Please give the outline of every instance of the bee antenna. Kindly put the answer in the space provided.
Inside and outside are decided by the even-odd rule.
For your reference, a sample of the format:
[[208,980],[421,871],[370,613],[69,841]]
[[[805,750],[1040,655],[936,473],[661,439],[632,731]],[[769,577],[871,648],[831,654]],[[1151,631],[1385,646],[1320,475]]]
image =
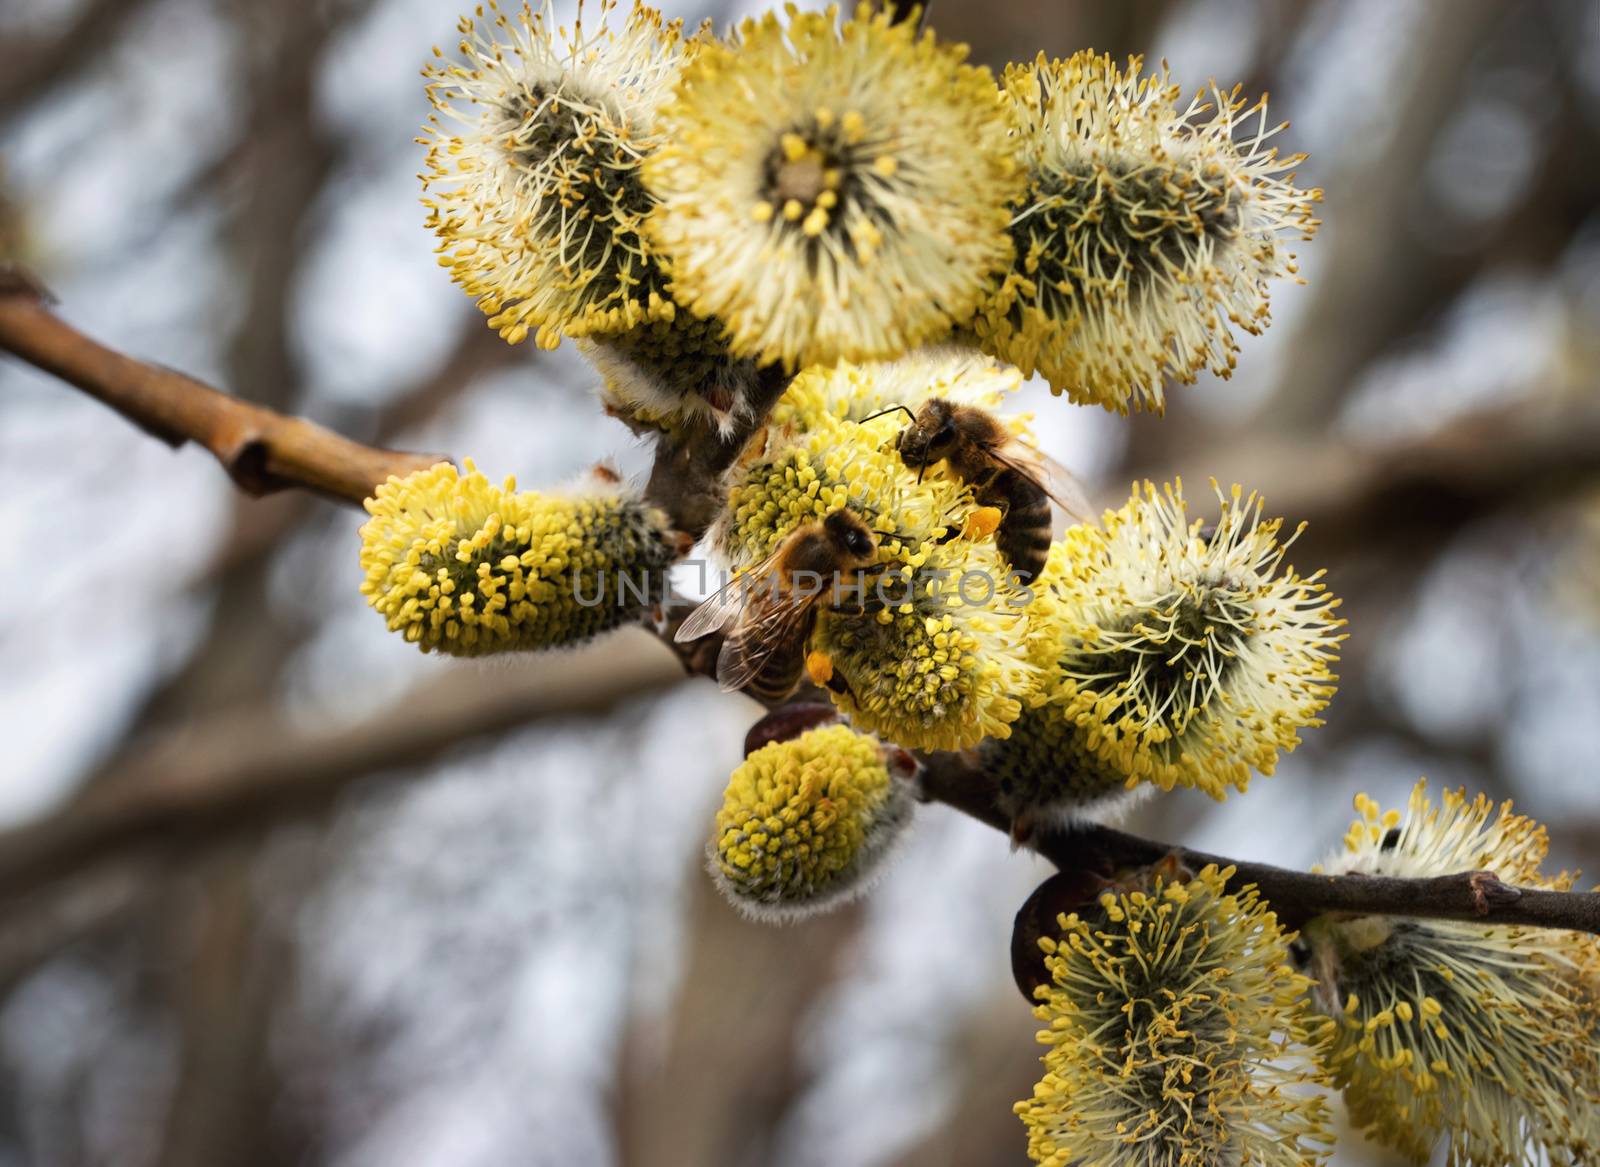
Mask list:
[[918,483],[921,484],[929,459],[930,450],[933,439],[933,435],[930,432],[925,438],[920,455],[919,462]]
[[898,411],[903,412],[913,421],[915,421],[915,414],[907,407],[902,404],[895,404],[861,419],[861,424],[874,420],[879,417]]

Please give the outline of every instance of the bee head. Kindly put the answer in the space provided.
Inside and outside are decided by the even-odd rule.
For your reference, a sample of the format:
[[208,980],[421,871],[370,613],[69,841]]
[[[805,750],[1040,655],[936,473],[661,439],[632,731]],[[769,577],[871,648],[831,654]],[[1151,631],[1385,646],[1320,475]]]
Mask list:
[[853,558],[869,560],[876,555],[877,547],[875,538],[859,517],[846,508],[830,513],[824,520],[824,527],[834,544]]
[[942,460],[951,450],[958,435],[954,408],[947,400],[935,397],[925,402],[915,415],[913,421],[900,433],[896,447],[906,462],[922,471],[931,463]]

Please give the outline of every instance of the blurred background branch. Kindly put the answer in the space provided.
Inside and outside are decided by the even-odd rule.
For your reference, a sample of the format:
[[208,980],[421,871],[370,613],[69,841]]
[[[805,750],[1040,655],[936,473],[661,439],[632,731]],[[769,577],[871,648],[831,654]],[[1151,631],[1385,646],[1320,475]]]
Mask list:
[[684,676],[674,659],[648,636],[630,630],[585,650],[528,660],[490,672],[468,666],[451,666],[442,677],[401,695],[392,705],[351,725],[308,729],[297,727],[276,710],[227,711],[133,752],[99,782],[49,817],[0,835],[0,910],[15,910],[16,900],[58,876],[131,848],[214,845],[232,831],[270,816],[317,808],[351,783],[378,772],[424,766],[448,749],[541,719],[603,713],[624,701],[671,686]]
[[[1010,916],[1047,869],[955,815],[926,815],[901,862],[855,912],[780,931],[741,922],[698,875],[706,819],[754,710],[695,684],[583,721],[505,722],[402,772],[427,781],[343,782],[315,764],[290,817],[235,803],[213,844],[119,848],[12,905],[0,927],[0,1158],[32,1163],[636,1164],[696,1161],[788,1167],[1024,1163],[1021,1129],[1004,1105],[1029,1093],[1033,1023],[1008,982]],[[1592,727],[1600,710],[1593,412],[1600,326],[1600,178],[1582,164],[1600,139],[1600,58],[1593,5],[1564,0],[1461,4],[1454,0],[1137,0],[1115,5],[941,0],[932,24],[991,65],[1084,47],[1167,58],[1184,87],[1239,80],[1294,123],[1284,142],[1311,155],[1301,179],[1326,190],[1323,236],[1303,250],[1308,287],[1279,291],[1272,330],[1245,348],[1235,380],[1174,390],[1167,418],[1106,419],[1036,395],[1037,425],[1053,452],[1114,499],[1132,476],[1209,478],[1262,490],[1271,513],[1311,523],[1292,555],[1303,570],[1324,566],[1353,623],[1330,722],[1245,800],[1160,799],[1128,825],[1142,835],[1302,868],[1341,836],[1353,792],[1403,793],[1420,773],[1483,790],[1551,823],[1559,863],[1593,865],[1600,823],[1592,792]],[[62,294],[75,326],[113,350],[156,354],[251,405],[303,417],[365,443],[469,454],[494,471],[539,469],[538,487],[611,456],[641,478],[650,466],[619,427],[601,428],[576,359],[504,346],[435,268],[417,208],[412,137],[426,110],[414,72],[451,20],[418,1],[53,0],[0,12],[0,246]],[[355,601],[355,514],[299,491],[246,501],[223,489],[209,460],[137,439],[101,410],[11,363],[0,369],[0,483],[11,556],[0,644],[10,830],[23,831],[128,780],[133,759],[204,762],[179,748],[220,723],[294,766],[293,742],[335,746],[385,714],[426,723],[442,692],[406,699],[425,665]],[[517,668],[433,676],[490,708],[527,679]],[[694,1096],[685,1080],[707,1060],[740,1067],[733,1094]],[[678,666],[641,637],[628,658],[670,680]],[[1346,1164],[1384,1162],[1352,1140]]]

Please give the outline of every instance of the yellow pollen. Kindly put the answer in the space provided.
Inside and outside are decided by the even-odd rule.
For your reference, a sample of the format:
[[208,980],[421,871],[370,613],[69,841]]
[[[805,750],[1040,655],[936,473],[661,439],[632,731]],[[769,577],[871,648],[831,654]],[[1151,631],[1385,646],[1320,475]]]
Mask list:
[[999,526],[1003,516],[999,508],[988,506],[977,508],[967,516],[963,529],[963,537],[969,539],[981,539],[993,533]]
[[782,135],[780,140],[781,148],[787,160],[792,162],[798,161],[806,156],[809,148],[805,140],[795,133],[790,132]]

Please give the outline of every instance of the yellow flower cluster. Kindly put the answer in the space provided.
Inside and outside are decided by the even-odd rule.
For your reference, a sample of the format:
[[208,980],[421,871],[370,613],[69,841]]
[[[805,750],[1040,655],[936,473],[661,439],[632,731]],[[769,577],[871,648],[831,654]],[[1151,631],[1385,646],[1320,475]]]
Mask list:
[[1120,70],[1108,56],[1083,51],[1067,60],[1009,66],[1002,85],[1026,162],[1029,186],[1012,223],[1014,266],[983,303],[972,326],[984,348],[1048,379],[1055,392],[1121,412],[1141,408],[1161,411],[1166,376],[1191,383],[1202,369],[1229,376],[1238,349],[1229,325],[1254,334],[1268,323],[1268,281],[1297,271],[1286,240],[1310,237],[1317,225],[1312,209],[1321,192],[1295,189],[1291,172],[1303,156],[1281,158],[1265,142],[1284,127],[1267,128],[1265,100],[1247,108],[1238,91],[1201,94],[1185,107],[1165,71],[1143,77],[1138,57]]
[[[896,406],[914,412],[926,401],[934,397],[995,411],[1022,383],[1022,373],[977,351],[952,345],[921,348],[893,361],[847,362],[809,368],[794,378],[770,415],[770,425],[781,430],[807,430],[842,420],[862,422],[874,414],[885,414],[872,433],[874,437],[893,434],[909,420]],[[1008,418],[1018,433],[1025,433],[1022,416]]]
[[[1266,126],[1234,138],[1264,107],[1218,91],[1182,107],[1169,80],[1090,54],[1008,70],[1003,84],[892,8],[773,13],[692,37],[638,0],[603,0],[560,28],[550,0],[504,12],[491,0],[460,24],[459,53],[429,66],[424,189],[441,261],[508,342],[575,340],[601,373],[605,406],[638,432],[742,439],[781,374],[793,382],[725,476],[726,504],[709,535],[738,573],[767,567],[796,530],[848,509],[875,539],[847,524],[852,601],[780,613],[805,641],[806,669],[851,722],[758,750],[733,777],[711,850],[717,879],[737,902],[785,916],[849,893],[905,817],[905,783],[890,780],[884,747],[981,751],[1015,824],[1104,811],[1137,790],[1189,785],[1217,796],[1272,768],[1331,697],[1339,622],[1319,580],[1286,568],[1279,524],[1235,488],[1213,532],[1190,520],[1180,490],[1146,487],[1100,525],[1077,526],[1053,546],[1045,571],[1027,587],[1046,536],[1042,493],[1003,455],[1030,441],[1027,417],[1000,412],[1027,372],[1042,371],[1057,392],[1119,410],[1163,407],[1163,381],[1232,367],[1234,332],[1264,326],[1268,281],[1294,272],[1285,240],[1317,226]],[[363,534],[364,592],[393,628],[427,649],[466,654],[567,644],[630,619],[658,600],[680,542],[663,515],[620,490],[558,498],[493,487],[469,465],[463,476],[447,465],[380,487]],[[1178,1071],[1182,1041],[1267,1048],[1265,1031],[1186,1033],[1189,1018],[1232,1017],[1234,990],[1270,1001],[1259,1023],[1276,1026],[1279,933],[1251,897],[1229,898],[1211,871],[1191,883],[1137,889],[1061,948],[1060,992],[1077,985],[1070,952],[1107,977],[1150,944],[1178,969],[1211,953],[1261,965],[1218,991],[1209,965],[1159,1003],[1165,1011],[1136,1038],[1156,1069],[1120,1068],[1122,1103],[1176,1104],[1184,1117],[1166,1125],[1130,1109],[1113,1135],[1163,1149],[1159,1162],[1200,1162],[1207,1147],[1268,1164],[1267,1131],[1284,1129],[1288,1155],[1311,1133],[1262,1068],[1231,1062]],[[999,427],[969,413],[925,412],[915,467],[899,452],[899,437],[922,405],[940,401],[996,413]],[[731,625],[722,664],[759,659]],[[808,564],[844,552],[808,531]],[[1137,908],[1141,922],[1119,941],[1108,931]],[[1107,1084],[1090,1125],[1120,1105]],[[1035,1143],[1067,1127],[1045,1115]]]
[[858,725],[906,747],[930,749],[969,749],[987,737],[1004,736],[1021,711],[1021,696],[1034,687],[1034,669],[1027,659],[1026,593],[1010,583],[1010,570],[989,536],[972,534],[968,525],[976,510],[968,489],[939,465],[920,475],[908,467],[894,446],[905,416],[893,413],[865,420],[901,391],[913,406],[929,395],[944,394],[971,401],[996,402],[1017,383],[1015,374],[957,350],[933,350],[897,362],[810,370],[798,377],[775,411],[774,422],[736,468],[715,540],[737,569],[760,563],[798,526],[846,507],[855,512],[878,537],[878,569],[864,582],[862,604],[821,612],[811,645],[830,660],[835,680],[829,695]]
[[[1570,1165],[1600,1161],[1600,1053],[1597,1049],[1597,986],[1590,974],[1600,956],[1600,940],[1589,934],[1412,918],[1331,916],[1312,921],[1306,930],[1322,1005],[1338,1024],[1330,1061],[1356,1125],[1421,1164],[1441,1137],[1448,1136],[1450,1167],[1492,1167],[1536,1161]],[[1437,806],[1418,783],[1404,816],[1360,795],[1344,853],[1327,865],[1331,872],[1423,878],[1490,868],[1509,884],[1567,891],[1571,878],[1542,874],[1547,842],[1543,828],[1505,805],[1447,790]]]
[[1131,781],[1151,782],[1164,790],[1188,785],[1222,799],[1230,785],[1244,791],[1253,769],[1270,775],[1281,752],[1294,749],[1299,729],[1320,724],[1316,716],[1331,697],[1341,621],[1332,615],[1339,601],[1326,594],[1317,574],[1304,578],[1282,563],[1291,539],[1279,541],[1280,520],[1263,520],[1261,499],[1232,488],[1212,529],[1189,517],[1180,484],[1159,490],[1146,482],[1123,508],[1105,515],[1101,527],[1079,526],[1056,548],[1035,588],[1031,650],[1052,656],[1055,663],[1031,701],[1079,728],[1082,748]]
[[784,920],[799,918],[863,892],[911,818],[913,801],[907,775],[898,763],[891,765],[894,753],[872,738],[839,724],[811,730],[793,739],[770,743],[753,752],[733,773],[717,815],[708,857],[713,878],[733,903],[757,918]]
[[1298,1167],[1321,1161],[1328,1141],[1326,1103],[1311,1088],[1322,1081],[1303,1007],[1308,981],[1291,969],[1287,937],[1252,888],[1232,895],[1224,885],[1234,872],[1208,867],[1186,882],[1147,872],[1100,898],[1098,909],[1059,917],[1060,938],[1040,940],[1051,982],[1036,990],[1045,1073],[1031,1097],[1015,1107],[1028,1130],[1030,1156],[1044,1167],[1122,1167],[1135,1162],[1153,1167],[1209,1167],[1220,1164]]
[[624,20],[610,19],[615,0],[600,0],[598,26],[585,30],[581,8],[570,30],[556,26],[550,0],[507,16],[491,0],[460,22],[459,62],[442,58],[425,70],[433,111],[422,139],[428,148],[423,179],[430,226],[440,238],[440,262],[481,307],[504,338],[517,344],[533,330],[541,347],[554,347],[562,336],[617,336],[643,323],[673,320],[675,309],[655,250],[642,230],[655,201],[640,178],[641,162],[655,145],[654,114],[678,72],[685,50],[681,27],[636,1]]
[[1155,787],[1130,783],[1127,776],[1087,748],[1084,731],[1049,705],[1025,707],[1005,737],[984,741],[980,753],[984,771],[994,782],[998,806],[1010,818],[1015,839],[1028,839],[1037,827],[1062,827],[1079,818],[1102,819],[1119,815]]
[[728,325],[733,353],[794,368],[846,359],[893,357],[951,330],[973,312],[984,283],[1009,260],[1008,206],[1021,190],[1021,175],[991,74],[963,63],[965,51],[865,7],[842,23],[838,9],[802,13],[789,4],[783,20],[773,13],[741,23],[723,43],[707,42],[685,66],[672,98],[660,111],[661,147],[645,162],[645,178],[662,202],[649,224],[652,238],[667,253],[675,294],[698,315],[719,317]]
[[1009,569],[991,541],[958,540],[927,545],[917,554],[921,567],[883,580],[882,592],[869,592],[869,598],[888,601],[865,613],[825,612],[819,620],[813,645],[828,656],[843,687],[829,694],[853,722],[909,748],[944,750],[970,749],[988,738],[1005,737],[1023,709],[1019,695],[1034,687],[1034,672],[1019,647],[1027,625],[1024,592],[1004,583]]
[[617,488],[566,497],[516,491],[512,478],[496,489],[469,461],[463,476],[447,462],[402,478],[391,477],[365,505],[371,516],[361,530],[362,593],[394,630],[424,650],[464,656],[569,645],[637,618],[662,596],[665,572],[679,552],[664,515]]
[[1010,67],[1000,87],[965,52],[885,10],[766,13],[716,38],[708,27],[693,37],[637,0],[622,14],[615,0],[599,0],[598,20],[557,27],[551,0],[505,13],[491,0],[460,22],[458,54],[429,65],[424,194],[443,263],[510,342],[578,337],[602,369],[608,406],[638,428],[675,428],[697,419],[731,430],[757,367],[900,357],[924,343],[961,335],[1084,403],[1160,410],[1167,375],[1189,382],[1205,367],[1225,376],[1235,360],[1234,328],[1253,333],[1266,325],[1268,283],[1296,271],[1287,240],[1312,236],[1315,193],[1292,186],[1297,157],[1278,158],[1263,106],[1214,88],[1185,105],[1164,71],[1147,76],[1092,53]]

